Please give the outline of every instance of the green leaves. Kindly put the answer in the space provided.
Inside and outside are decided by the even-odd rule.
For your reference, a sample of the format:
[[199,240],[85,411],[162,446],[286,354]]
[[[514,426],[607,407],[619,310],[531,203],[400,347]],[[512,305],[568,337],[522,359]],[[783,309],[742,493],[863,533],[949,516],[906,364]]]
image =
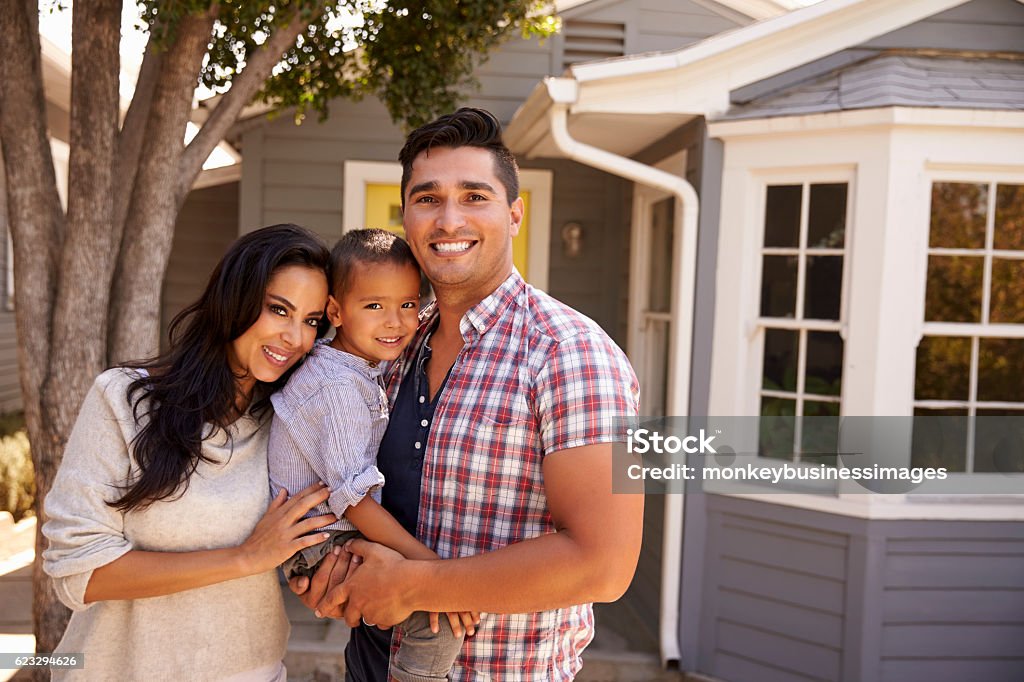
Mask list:
[[548,14],[549,6],[540,0],[430,0],[386,2],[379,0],[288,0],[273,2],[269,0],[147,0],[143,19],[159,45],[172,45],[176,24],[187,14],[214,12],[217,20],[200,80],[209,89],[223,91],[230,87],[231,81],[244,67],[247,59],[275,29],[292,20],[308,22],[308,27],[276,67],[256,99],[285,107],[295,107],[297,120],[314,110],[322,120],[327,116],[331,100],[341,97],[358,99],[368,94],[382,98],[394,120],[412,128],[456,107],[464,95],[477,85],[471,74],[489,50],[512,36],[546,37],[558,30],[559,21]]

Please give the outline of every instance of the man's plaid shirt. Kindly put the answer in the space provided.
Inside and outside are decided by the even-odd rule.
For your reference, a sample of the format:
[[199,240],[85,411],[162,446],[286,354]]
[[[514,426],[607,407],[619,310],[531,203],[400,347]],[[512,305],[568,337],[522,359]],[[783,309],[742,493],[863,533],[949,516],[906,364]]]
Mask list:
[[[425,448],[417,537],[444,558],[462,557],[491,551],[522,540],[554,532],[543,484],[542,463],[544,456],[567,448],[624,440],[615,427],[617,417],[638,414],[638,383],[625,355],[594,322],[525,283],[515,271],[494,292],[466,313],[459,324],[464,342],[437,406]],[[593,615],[590,603],[544,612],[509,615],[487,614],[455,663],[452,680],[569,680],[581,668],[580,654],[593,637]],[[393,405],[403,375],[436,320],[437,311],[432,304],[424,309],[418,334],[389,377],[389,396]]]

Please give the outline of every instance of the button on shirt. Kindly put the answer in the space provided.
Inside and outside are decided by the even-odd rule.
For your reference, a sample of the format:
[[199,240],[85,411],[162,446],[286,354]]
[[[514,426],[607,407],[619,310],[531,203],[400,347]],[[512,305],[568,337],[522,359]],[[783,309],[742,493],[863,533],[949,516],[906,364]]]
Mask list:
[[293,494],[319,481],[326,483],[332,491],[328,500],[307,513],[306,517],[335,513],[340,519],[325,528],[355,530],[354,526],[342,516],[348,507],[357,504],[369,493],[380,502],[380,488],[385,479],[376,466],[377,451],[388,423],[388,405],[381,381],[380,369],[366,360],[328,345],[327,341],[319,341],[282,390],[270,396],[275,409],[268,448],[268,464],[272,495],[284,488]]
[[[406,456],[416,460],[417,440],[424,446],[416,536],[444,558],[468,556],[494,550],[519,541],[555,532],[544,490],[542,463],[546,455],[569,448],[625,440],[615,420],[638,414],[638,383],[624,354],[596,323],[525,283],[515,271],[492,294],[466,312],[459,325],[464,342],[430,416],[421,416],[430,423],[425,442],[416,434]],[[580,655],[593,636],[592,605],[584,604],[544,612],[506,615],[487,614],[455,663],[452,680],[570,680],[581,667]],[[408,399],[405,369],[412,365],[437,317],[436,307],[428,306],[416,338],[389,376],[388,394],[400,402]],[[422,391],[412,393],[416,401],[429,399]]]

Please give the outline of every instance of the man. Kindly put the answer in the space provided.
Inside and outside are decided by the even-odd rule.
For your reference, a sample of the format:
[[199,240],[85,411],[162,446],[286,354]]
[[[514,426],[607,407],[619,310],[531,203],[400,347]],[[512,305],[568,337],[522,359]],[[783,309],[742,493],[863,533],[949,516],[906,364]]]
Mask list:
[[[580,654],[593,637],[592,601],[614,601],[627,589],[635,569],[642,536],[643,495],[612,494],[612,443],[624,439],[616,419],[637,414],[637,381],[623,353],[594,322],[526,284],[512,265],[512,238],[518,233],[524,214],[515,159],[501,141],[499,122],[487,111],[464,108],[411,132],[401,153],[404,226],[411,248],[434,289],[436,302],[423,311],[419,333],[394,370],[388,389],[394,406],[377,462],[386,479],[381,503],[410,531],[447,561],[409,561],[383,546],[356,540],[349,547],[363,562],[343,583],[330,588],[329,569],[317,574],[302,599],[322,615],[345,618],[355,629],[346,653],[349,680],[386,680],[392,632],[364,625],[392,626],[414,611],[485,611],[452,671],[452,680],[571,680],[581,666]],[[297,593],[307,588],[304,580],[291,586]]]

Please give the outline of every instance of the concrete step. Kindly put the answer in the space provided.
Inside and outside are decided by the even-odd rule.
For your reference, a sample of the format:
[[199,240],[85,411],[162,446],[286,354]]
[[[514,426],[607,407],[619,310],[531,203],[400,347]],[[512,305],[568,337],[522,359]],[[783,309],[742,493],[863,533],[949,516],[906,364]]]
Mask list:
[[[319,620],[284,587],[286,610],[292,625],[292,632],[285,661],[289,682],[342,682],[344,678],[344,648],[349,638],[349,629],[342,621]],[[576,679],[582,682],[684,682],[683,673],[662,670],[658,656],[654,654],[629,651],[612,648],[622,646],[622,639],[607,635],[603,640],[604,649],[597,640],[585,653],[583,669]]]

